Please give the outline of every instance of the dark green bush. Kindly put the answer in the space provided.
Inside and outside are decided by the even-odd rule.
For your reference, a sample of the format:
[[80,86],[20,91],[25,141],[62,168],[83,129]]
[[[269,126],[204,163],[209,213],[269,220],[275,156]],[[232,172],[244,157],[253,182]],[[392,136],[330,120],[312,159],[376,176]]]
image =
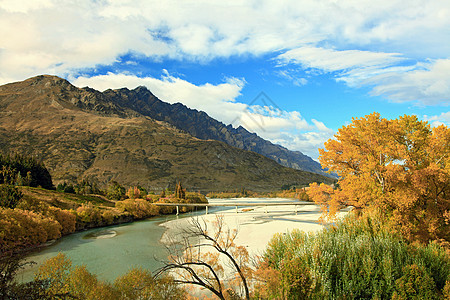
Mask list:
[[57,185],[56,189],[58,192],[71,193],[75,193],[75,190],[73,184],[69,184],[66,182],[64,182]]
[[117,182],[116,181],[112,181],[109,185],[106,192],[106,197],[111,200],[116,200],[118,201],[125,197],[126,191],[126,189]]
[[0,207],[9,208],[14,209],[22,198],[23,194],[17,189],[17,187],[9,185],[0,185]]
[[40,162],[35,158],[19,154],[9,154],[5,155],[0,153],[0,183],[3,183],[17,185],[22,185],[36,187],[40,186],[46,189],[53,189],[54,187],[52,181],[51,175],[42,162]]

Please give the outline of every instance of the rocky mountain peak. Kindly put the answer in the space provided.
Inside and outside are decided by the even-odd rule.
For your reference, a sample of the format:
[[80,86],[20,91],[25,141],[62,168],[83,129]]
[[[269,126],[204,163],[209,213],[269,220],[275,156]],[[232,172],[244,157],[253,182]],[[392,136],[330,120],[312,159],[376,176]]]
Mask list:
[[50,88],[54,87],[59,88],[65,88],[74,89],[75,87],[68,81],[62,78],[56,76],[50,75],[39,75],[26,80],[24,82],[29,84],[30,86],[44,88]]

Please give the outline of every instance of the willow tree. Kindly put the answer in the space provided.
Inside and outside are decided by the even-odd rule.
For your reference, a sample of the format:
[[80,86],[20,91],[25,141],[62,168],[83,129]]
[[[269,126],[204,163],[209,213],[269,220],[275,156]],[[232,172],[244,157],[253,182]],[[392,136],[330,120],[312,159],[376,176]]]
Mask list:
[[391,120],[384,119],[376,112],[361,118],[354,118],[350,124],[339,129],[336,135],[325,143],[325,149],[319,149],[321,165],[340,176],[336,189],[332,190],[325,186],[312,185],[308,195],[324,206],[328,216],[334,216],[339,207],[351,205],[358,209],[365,210],[375,209],[384,213],[387,218],[399,227],[406,237],[423,241],[439,239],[450,241],[450,129],[443,125],[432,128],[427,122],[421,121],[415,116],[404,116]]

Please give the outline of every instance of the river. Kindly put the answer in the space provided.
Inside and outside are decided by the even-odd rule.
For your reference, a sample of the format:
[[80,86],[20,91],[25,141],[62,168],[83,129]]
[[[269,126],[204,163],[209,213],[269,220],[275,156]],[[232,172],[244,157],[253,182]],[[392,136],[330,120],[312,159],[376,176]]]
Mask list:
[[[159,225],[164,222],[176,219],[178,216],[171,215],[169,216],[162,216],[140,221],[118,225],[92,229],[76,233],[63,237],[52,244],[36,250],[27,257],[27,261],[34,261],[36,264],[20,272],[18,276],[18,280],[23,281],[28,281],[32,279],[39,266],[47,259],[56,256],[59,252],[64,253],[67,257],[71,259],[73,265],[85,265],[90,272],[97,275],[99,279],[113,282],[115,278],[124,274],[130,269],[134,267],[140,267],[154,271],[162,265],[160,261],[167,257],[166,249],[160,241],[162,236],[166,229]],[[181,214],[179,217],[188,217],[203,212]]]
[[[158,217],[136,222],[94,229],[76,233],[63,237],[53,244],[39,249],[27,256],[27,260],[36,262],[36,264],[20,272],[17,280],[24,281],[31,280],[39,266],[47,259],[53,257],[61,252],[71,259],[73,265],[86,265],[89,272],[97,275],[99,279],[113,282],[115,278],[124,274],[133,267],[140,267],[153,271],[162,266],[161,260],[167,258],[167,252],[160,239],[168,229],[160,224],[169,224],[178,218],[182,219],[188,217],[205,214],[205,210],[201,211],[183,214],[177,217],[173,215]],[[250,247],[262,249],[270,237],[267,231],[275,230],[273,224],[277,224],[278,231],[285,232],[288,228],[311,226],[310,222],[315,223],[316,229],[321,227],[316,221],[320,213],[318,207],[308,207],[305,211],[294,214],[293,208],[283,207],[271,208],[272,212],[267,214],[261,206],[248,213],[248,207],[240,209],[243,213],[236,214],[234,207],[210,207],[209,212],[210,217],[219,212],[228,216],[228,223],[238,222],[242,232],[241,236]],[[210,203],[231,202],[279,202],[292,201],[292,199],[270,199],[264,198],[244,199],[209,199]],[[252,236],[260,246],[252,246],[247,236]],[[260,238],[261,233],[266,235]]]

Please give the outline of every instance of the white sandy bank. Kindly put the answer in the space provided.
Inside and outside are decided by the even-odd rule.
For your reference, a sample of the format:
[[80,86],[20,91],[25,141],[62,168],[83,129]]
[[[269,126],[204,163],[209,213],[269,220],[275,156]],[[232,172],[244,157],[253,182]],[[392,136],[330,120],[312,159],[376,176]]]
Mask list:
[[[318,221],[321,214],[319,206],[315,205],[307,205],[303,206],[297,206],[297,214],[295,211],[295,206],[264,206],[238,207],[238,214],[233,206],[219,212],[200,215],[199,218],[204,219],[207,223],[209,228],[213,228],[211,222],[215,220],[217,214],[223,215],[225,224],[231,229],[238,229],[238,235],[235,244],[246,246],[250,254],[261,254],[265,249],[272,236],[276,233],[285,233],[294,229],[298,229],[307,232],[315,232],[320,230],[325,226]],[[168,228],[162,239],[163,242],[169,235],[176,235],[179,228],[184,228],[188,225],[190,218],[179,218],[179,219],[166,222],[160,225]],[[292,199],[269,199],[263,198],[257,199],[239,198],[237,199],[210,199],[209,203],[236,202],[283,202],[287,201],[292,202]],[[342,216],[347,211],[342,211]]]

